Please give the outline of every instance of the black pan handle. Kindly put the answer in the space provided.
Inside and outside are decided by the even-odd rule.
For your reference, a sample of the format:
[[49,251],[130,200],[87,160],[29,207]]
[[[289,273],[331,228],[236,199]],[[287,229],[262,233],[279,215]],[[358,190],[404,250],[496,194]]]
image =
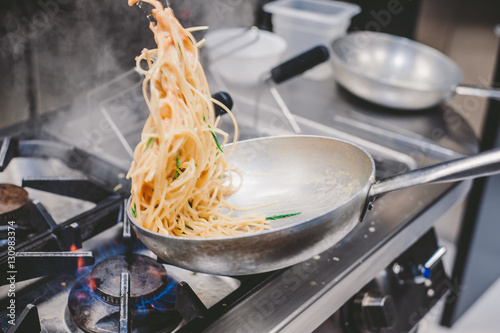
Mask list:
[[[229,110],[231,110],[233,106],[233,101],[229,93],[221,91],[216,93],[212,95],[212,98],[220,102],[226,106]],[[218,105],[214,103],[214,109],[216,117],[224,115],[226,113],[224,109]]]
[[276,67],[271,70],[271,78],[274,82],[278,84],[283,82],[295,76],[299,75],[321,63],[325,62],[329,57],[329,52],[327,48],[323,45],[319,45],[295,57]]

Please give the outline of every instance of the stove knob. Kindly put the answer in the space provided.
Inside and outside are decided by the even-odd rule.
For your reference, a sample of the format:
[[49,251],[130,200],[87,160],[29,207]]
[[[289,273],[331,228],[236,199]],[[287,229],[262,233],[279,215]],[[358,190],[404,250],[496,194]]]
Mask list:
[[389,295],[384,295],[382,296],[370,290],[369,292],[361,293],[355,298],[354,302],[359,311],[357,311],[360,317],[355,319],[358,323],[358,328],[363,332],[377,332],[385,328],[390,328],[395,325],[397,321],[396,310],[392,297]]
[[362,307],[367,325],[370,330],[375,331],[384,328],[389,328],[393,326],[396,322],[396,312],[394,304],[391,296],[387,295],[380,297],[374,296],[369,293],[366,293],[362,301]]
[[420,264],[408,263],[405,265],[401,265],[398,263],[393,263],[392,270],[398,280],[400,284],[421,284],[431,277],[431,270],[439,263],[446,252],[446,247],[439,247],[434,253],[424,264]]

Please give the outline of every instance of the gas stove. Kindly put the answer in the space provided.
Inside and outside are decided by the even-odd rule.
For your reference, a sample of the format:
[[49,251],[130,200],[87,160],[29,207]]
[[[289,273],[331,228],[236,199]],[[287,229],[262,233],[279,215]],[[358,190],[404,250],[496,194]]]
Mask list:
[[[136,111],[138,98],[132,89],[112,101],[99,104],[96,112],[117,128],[122,128],[122,138],[110,126],[94,135],[92,150],[77,148],[78,135],[64,138],[54,132],[61,119],[47,118],[3,130],[0,154],[0,182],[21,186],[22,208],[3,219],[0,263],[2,272],[0,329],[9,332],[222,332],[310,332],[326,321],[332,321],[332,332],[396,332],[413,330],[429,309],[445,294],[449,286],[439,259],[443,251],[438,247],[432,227],[436,220],[467,193],[470,183],[439,184],[407,189],[385,195],[376,201],[375,207],[345,239],[325,252],[294,266],[272,272],[236,277],[211,275],[188,271],[162,262],[136,238],[124,211],[130,185],[124,178],[130,159],[128,150],[139,137],[141,114]],[[329,123],[300,116],[296,118],[304,134],[331,136],[349,140],[363,147],[374,156],[378,179],[436,162],[463,156],[455,151],[428,141],[342,115],[336,115]],[[244,138],[290,133],[279,112],[264,100],[261,111],[268,123],[255,126],[254,108],[248,98],[234,89],[232,94],[238,108],[237,115]],[[135,116],[136,127],[124,121],[123,114]],[[131,110],[114,112],[113,106],[128,106]],[[231,131],[224,120],[221,127]]]
[[[67,163],[71,158],[61,161],[60,156],[69,156],[77,150],[63,143],[46,140],[32,140],[7,137],[3,139],[1,181],[16,182],[20,185],[2,185],[9,195],[11,206],[1,206],[13,210],[4,214],[1,264],[4,282],[1,288],[4,321],[0,324],[2,330],[58,332],[116,332],[122,327],[131,332],[169,332],[180,326],[193,325],[211,309],[227,306],[217,303],[226,297],[228,305],[237,297],[230,294],[237,290],[239,295],[246,293],[267,278],[269,274],[239,279],[195,273],[161,263],[134,235],[128,222],[123,220],[127,182],[122,180],[124,170],[89,155],[73,171]],[[22,210],[14,204],[12,198],[22,201]],[[123,181],[123,186],[114,185],[116,181]],[[16,177],[26,172],[28,177]],[[127,309],[120,318],[120,310]],[[48,176],[54,169],[58,172]],[[69,217],[70,211],[76,214]],[[11,325],[13,318],[16,325]]]

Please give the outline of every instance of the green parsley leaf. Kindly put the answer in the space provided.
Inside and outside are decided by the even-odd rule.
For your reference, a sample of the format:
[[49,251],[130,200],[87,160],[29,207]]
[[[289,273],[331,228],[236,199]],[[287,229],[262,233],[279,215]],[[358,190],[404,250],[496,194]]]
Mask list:
[[[219,144],[215,134],[213,131],[210,131],[213,137],[218,148],[222,153],[223,151],[221,147]],[[208,125],[209,128],[212,128],[210,127],[212,126]]]
[[137,214],[136,205],[135,202],[132,208],[131,206],[132,215],[133,213],[134,218],[137,218]]
[[293,216],[300,214],[301,214],[301,212],[297,212],[297,213],[286,214],[280,215],[276,215],[268,217],[266,217],[266,220],[275,220],[288,217]]
[[180,174],[180,167],[179,152],[177,152],[176,161],[176,172],[173,179],[174,179],[174,180],[178,178]]

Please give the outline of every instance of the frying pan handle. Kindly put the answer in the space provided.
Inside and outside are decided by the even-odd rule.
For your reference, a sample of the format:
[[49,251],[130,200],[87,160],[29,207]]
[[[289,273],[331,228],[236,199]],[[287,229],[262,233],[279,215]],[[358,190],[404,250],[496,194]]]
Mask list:
[[500,88],[486,88],[471,86],[467,86],[461,85],[455,88],[455,92],[460,95],[464,95],[480,97],[488,98],[498,100],[500,100]]
[[419,169],[413,170],[409,172],[381,180],[373,184],[368,195],[369,201],[382,194],[396,190],[423,184],[452,182],[472,178],[487,176],[500,173],[500,148],[496,148],[473,156],[449,161]]
[[[233,105],[233,101],[229,93],[222,91],[212,94],[212,98],[220,102],[224,105],[230,110],[232,109]],[[226,111],[220,106],[214,103],[214,109],[216,117],[226,114]]]
[[329,57],[329,52],[326,46],[319,45],[295,57],[276,67],[271,70],[271,79],[277,84],[281,83],[298,75],[299,75],[321,63],[325,62]]

